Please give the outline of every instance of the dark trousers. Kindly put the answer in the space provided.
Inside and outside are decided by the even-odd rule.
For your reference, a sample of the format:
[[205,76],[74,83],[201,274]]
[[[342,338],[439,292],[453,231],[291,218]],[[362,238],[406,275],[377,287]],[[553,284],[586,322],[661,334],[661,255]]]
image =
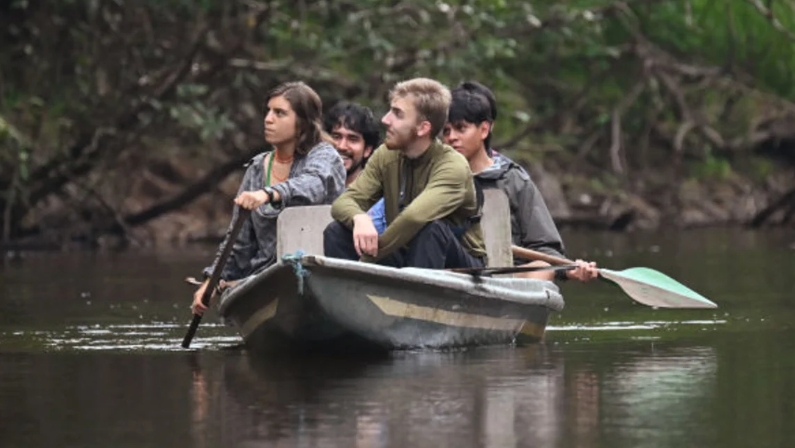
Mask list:
[[[482,259],[474,257],[465,250],[448,224],[442,221],[433,221],[422,228],[407,246],[378,261],[378,264],[400,268],[405,267],[415,267],[433,269],[440,269],[484,266]],[[352,231],[335,220],[325,228],[324,235],[324,254],[329,257],[353,260],[359,260],[353,241]]]

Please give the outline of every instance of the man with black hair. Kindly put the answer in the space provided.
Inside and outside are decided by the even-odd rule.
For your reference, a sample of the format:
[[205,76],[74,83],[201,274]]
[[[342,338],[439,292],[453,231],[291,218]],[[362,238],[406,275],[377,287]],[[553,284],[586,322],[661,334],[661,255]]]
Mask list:
[[[330,136],[343,161],[347,173],[346,188],[353,183],[362,171],[367,161],[375,150],[380,144],[379,128],[371,109],[356,103],[342,101],[329,110],[324,117],[324,129]],[[379,234],[383,233],[386,228],[386,221],[383,197],[368,212]]]
[[369,108],[358,104],[345,101],[338,103],[324,115],[324,129],[331,137],[335,146],[343,160],[347,174],[346,187],[350,185],[360,174],[367,160],[372,154],[373,150],[379,146],[380,140],[378,125],[372,112]]
[[491,148],[491,142],[494,128],[498,113],[496,98],[492,91],[487,87],[479,82],[470,80],[461,83],[458,87],[463,90],[468,91],[482,95],[488,102],[490,111],[489,116],[489,131],[484,141],[486,152],[489,157],[493,156],[494,152]]
[[[463,82],[451,92],[452,96],[448,119],[443,131],[444,142],[465,156],[480,188],[500,188],[509,198],[512,239],[512,244],[556,256],[564,256],[564,246],[558,230],[538,189],[524,169],[503,155],[493,153],[490,148],[493,125],[497,115],[496,100],[490,89],[474,81]],[[596,264],[577,260],[577,268],[557,275],[550,271],[529,272],[523,276],[548,280],[572,278],[587,281],[597,276]],[[547,262],[533,261],[526,266],[541,267],[549,266]],[[521,263],[517,258],[515,264]]]

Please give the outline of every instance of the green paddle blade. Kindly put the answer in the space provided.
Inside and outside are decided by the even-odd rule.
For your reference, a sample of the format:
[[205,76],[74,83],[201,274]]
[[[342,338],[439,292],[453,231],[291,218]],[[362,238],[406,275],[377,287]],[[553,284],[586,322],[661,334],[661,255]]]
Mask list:
[[639,267],[626,269],[621,271],[614,271],[606,269],[599,269],[600,275],[604,278],[618,285],[628,295],[633,299],[645,305],[664,308],[718,308],[716,304],[670,277],[653,269]]

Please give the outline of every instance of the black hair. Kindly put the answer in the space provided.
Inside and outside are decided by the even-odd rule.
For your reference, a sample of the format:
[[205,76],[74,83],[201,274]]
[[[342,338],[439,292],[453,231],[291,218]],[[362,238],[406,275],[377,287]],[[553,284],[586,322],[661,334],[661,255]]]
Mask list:
[[[478,125],[484,122],[493,123],[493,113],[488,100],[484,95],[476,91],[464,89],[459,86],[451,92],[452,98],[448,118],[449,124],[455,124],[462,121]],[[489,147],[491,136],[490,131],[484,142],[487,152],[490,152]]]
[[476,81],[468,81],[461,83],[458,87],[464,90],[470,91],[478,93],[482,95],[488,100],[491,111],[491,120],[492,122],[496,121],[498,114],[497,106],[496,102],[496,98],[494,94],[489,88],[482,84]]
[[331,133],[336,126],[340,125],[362,135],[366,146],[370,146],[374,149],[378,147],[380,143],[380,135],[378,125],[375,119],[372,111],[368,108],[359,104],[343,101],[338,103],[325,114],[324,119],[324,129],[327,133]]

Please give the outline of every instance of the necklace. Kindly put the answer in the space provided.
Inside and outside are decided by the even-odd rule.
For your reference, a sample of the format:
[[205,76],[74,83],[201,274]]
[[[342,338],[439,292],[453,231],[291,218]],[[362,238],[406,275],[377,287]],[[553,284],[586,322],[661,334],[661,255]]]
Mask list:
[[278,151],[274,151],[275,157],[278,162],[283,163],[287,163],[292,162],[294,158],[294,154],[289,156],[289,157],[283,159],[279,157]]
[[283,182],[289,178],[289,171],[285,177],[281,178],[272,170],[273,166],[273,162],[276,157],[274,156],[275,150],[269,158],[268,167],[267,167],[265,183],[266,186],[271,186],[271,178],[272,174],[275,181],[275,183],[279,183]]
[[274,171],[273,176],[273,178],[275,182],[275,183],[279,183],[283,182],[289,178],[289,173],[284,177],[283,178],[279,177]]

